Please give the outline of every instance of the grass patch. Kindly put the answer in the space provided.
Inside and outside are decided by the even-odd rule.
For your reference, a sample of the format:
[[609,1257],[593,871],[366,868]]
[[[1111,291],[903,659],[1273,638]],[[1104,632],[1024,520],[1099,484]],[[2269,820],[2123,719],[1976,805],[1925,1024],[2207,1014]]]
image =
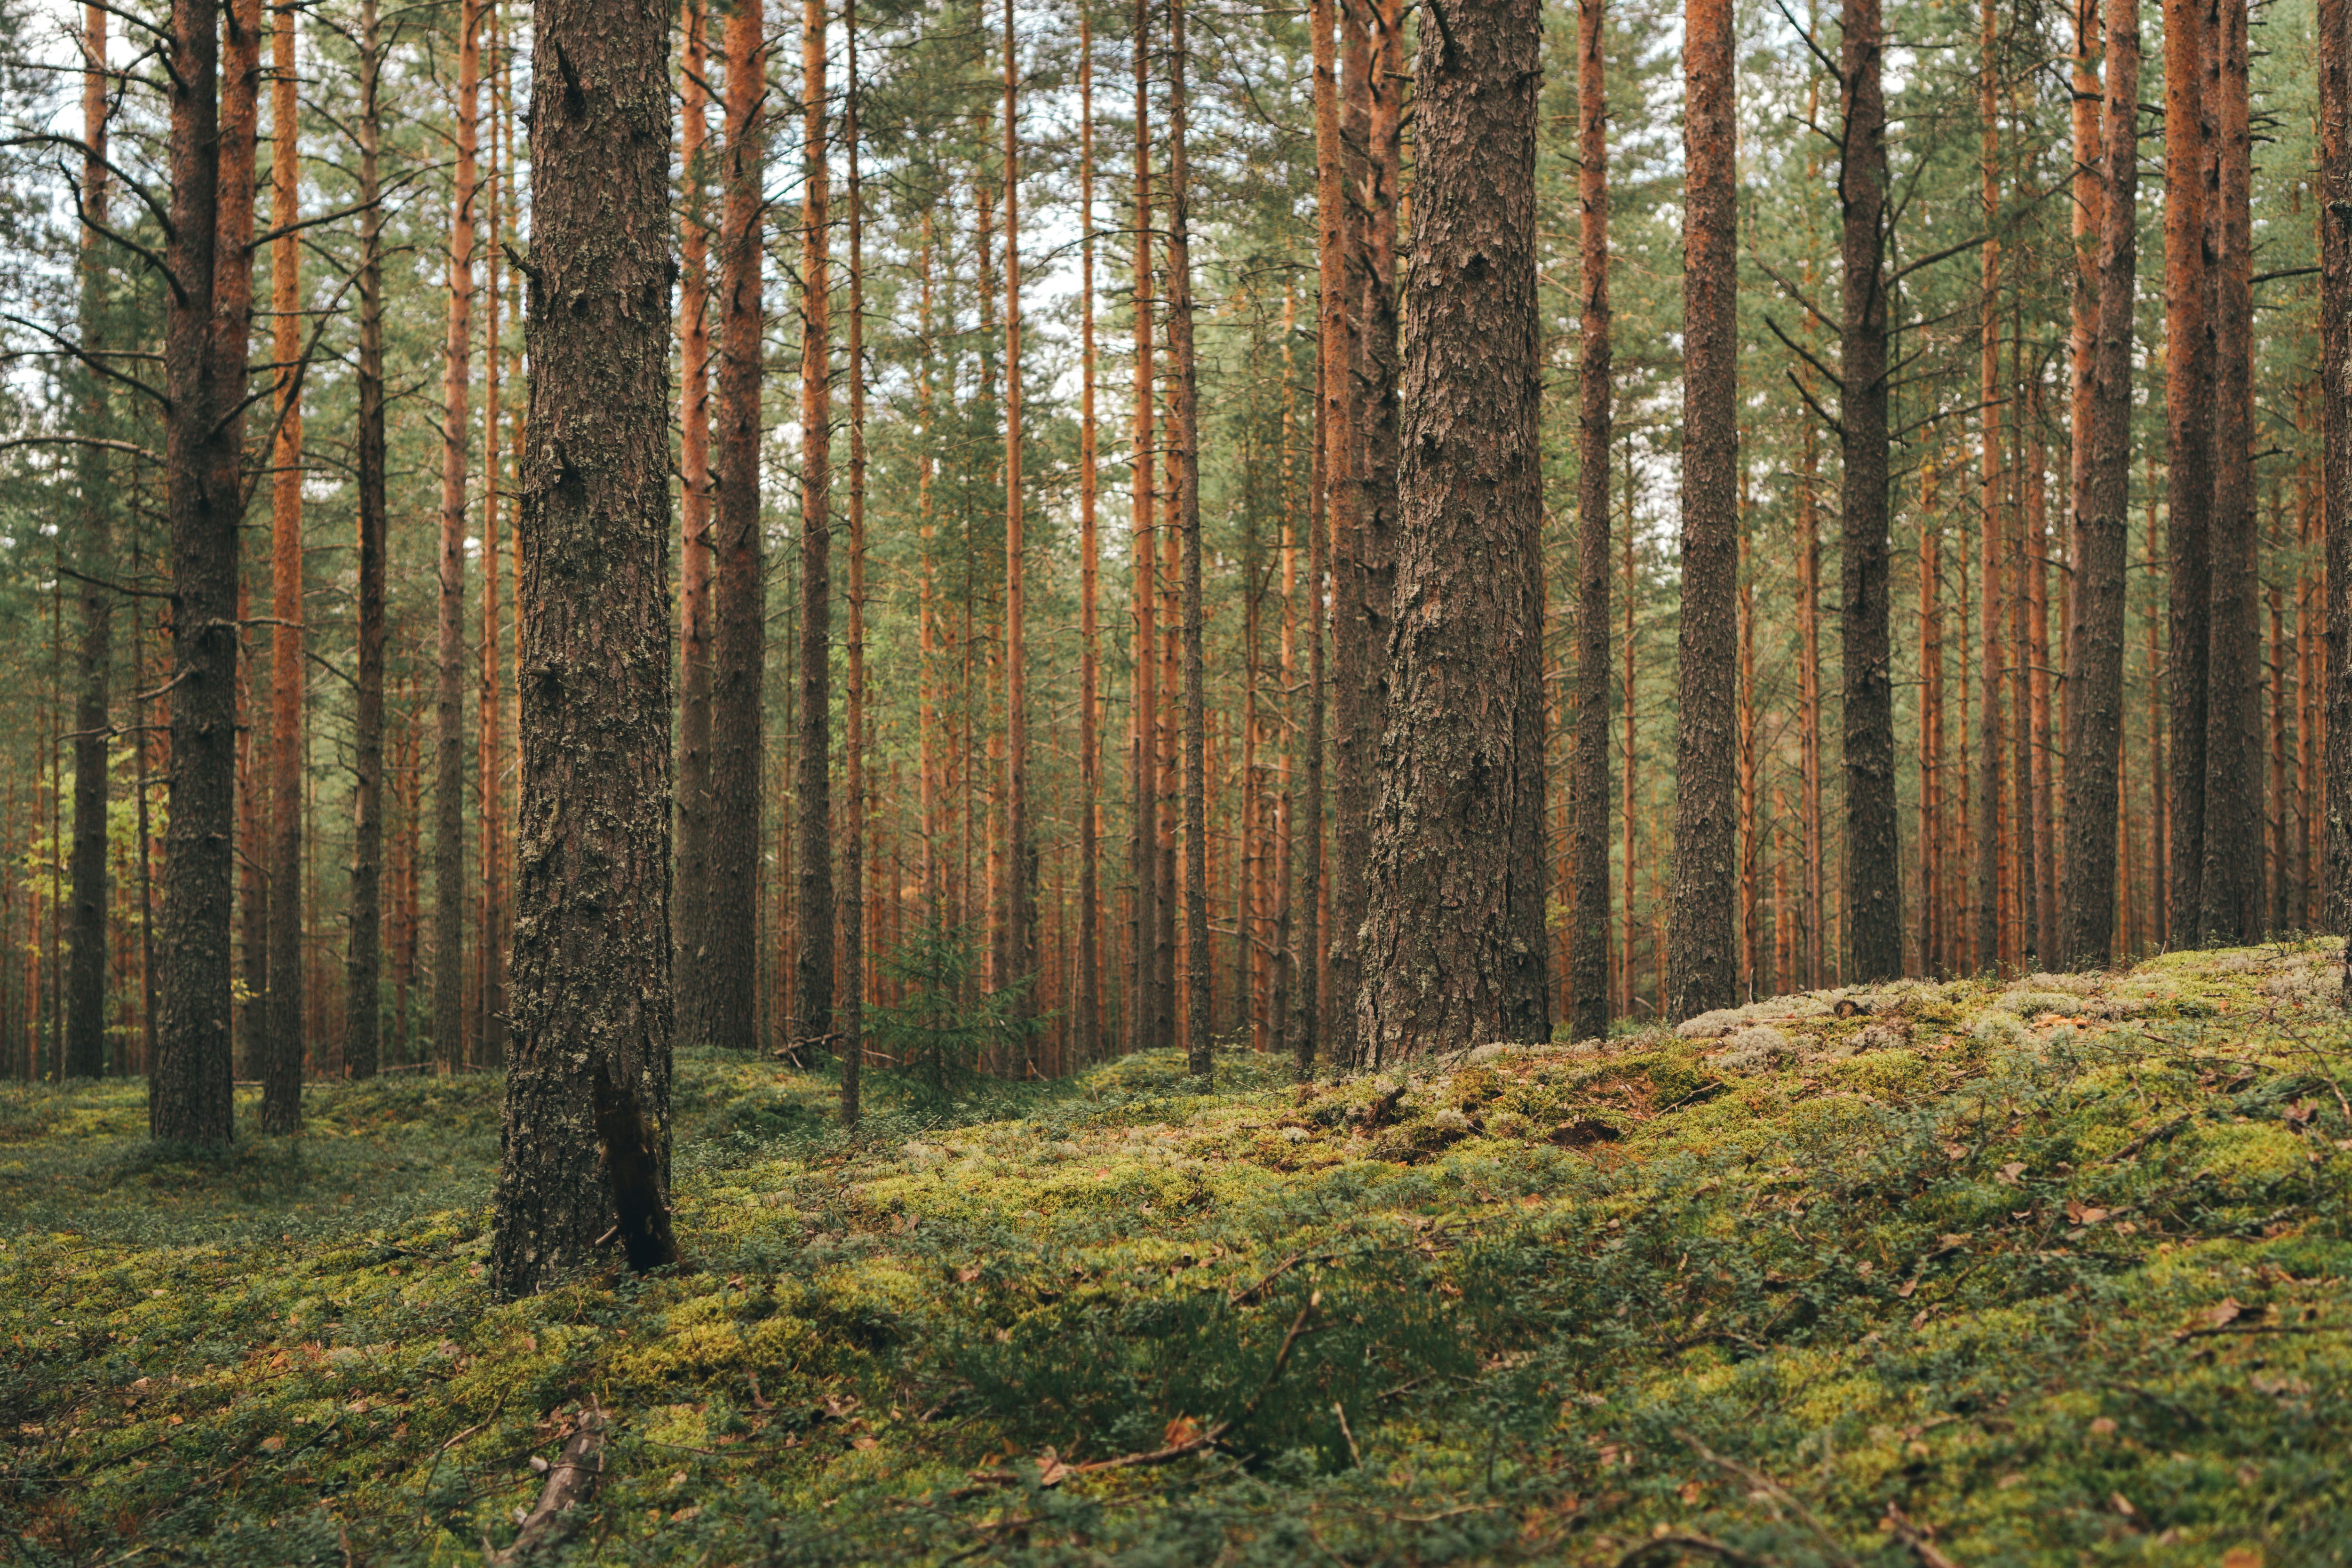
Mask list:
[[[0,1505],[8,1562],[470,1563],[506,1541],[585,1408],[610,1418],[607,1479],[558,1556],[581,1563],[1616,1563],[1663,1529],[1783,1564],[1956,1563],[2284,1565],[2352,1561],[2348,1201],[2352,1028],[2335,1007],[2330,950],[2284,945],[2169,957],[2118,975],[1903,985],[1780,1000],[1589,1048],[1488,1049],[1418,1074],[1291,1088],[1276,1062],[1227,1055],[1208,1094],[1170,1057],[1132,1057],[1055,1086],[979,1086],[949,1101],[870,1074],[868,1122],[853,1135],[828,1124],[829,1078],[698,1052],[677,1062],[676,1185],[688,1271],[647,1279],[584,1278],[528,1302],[497,1304],[481,1284],[500,1086],[489,1076],[314,1088],[307,1133],[199,1160],[149,1148],[139,1084],[0,1093]],[[1177,1447],[1165,1463],[1075,1468]]]

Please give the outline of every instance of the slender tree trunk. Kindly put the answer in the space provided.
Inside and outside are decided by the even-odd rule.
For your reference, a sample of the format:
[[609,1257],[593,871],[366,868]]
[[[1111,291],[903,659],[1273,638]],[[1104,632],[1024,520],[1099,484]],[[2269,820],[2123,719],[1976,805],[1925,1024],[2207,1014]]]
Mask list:
[[803,440],[798,766],[795,792],[799,921],[797,1038],[819,1039],[835,1032],[835,898],[829,768],[831,736],[830,435],[829,176],[825,154],[825,0],[804,0],[803,17],[803,335],[801,421]]
[[2074,580],[2067,654],[2065,736],[2065,908],[2056,961],[2060,967],[2103,967],[2113,953],[2118,764],[2121,739],[2126,535],[2129,482],[2131,353],[2137,252],[2136,210],[2139,70],[2138,16],[2136,0],[2105,0],[2107,68],[2101,142],[2103,161],[2096,339],[2091,369],[2091,458],[2080,468],[2080,486],[2073,501]]
[[2216,0],[2207,17],[2218,31],[2208,46],[2219,67],[2207,79],[2216,89],[2208,106],[2218,200],[2207,221],[2213,241],[2209,339],[2212,342],[2211,459],[2214,488],[2210,519],[2209,679],[2200,936],[2205,944],[2236,944],[2259,935],[2257,907],[2262,887],[2261,787],[2258,721],[2260,636],[2256,573],[2251,225],[2251,130],[2247,0]]
[[165,468],[173,586],[170,784],[160,948],[165,958],[150,1090],[151,1134],[163,1142],[223,1146],[233,1139],[230,1025],[231,882],[238,650],[237,604],[242,434],[249,322],[253,181],[259,16],[258,0],[230,0],[228,58],[223,70],[217,0],[173,0],[169,48],[172,77],[169,146],[172,227],[163,366],[168,397]]
[[2172,826],[2168,872],[2168,924],[2158,939],[2178,945],[2197,945],[2200,915],[2209,678],[2210,517],[2212,491],[2213,394],[2209,334],[2208,226],[2205,187],[2210,109],[2202,88],[2209,0],[2164,0],[2165,342],[2170,666],[2166,674],[2172,739],[2168,811]]
[[841,837],[842,881],[849,895],[842,906],[842,988],[836,1009],[842,1063],[842,1119],[853,1127],[859,1120],[867,936],[866,837],[871,810],[866,796],[866,700],[865,658],[866,386],[864,359],[864,243],[856,0],[845,0],[848,79],[844,130],[848,165],[849,313],[846,347],[850,385],[850,519],[845,649],[846,700],[844,771],[845,831]]
[[1890,980],[1901,973],[1903,960],[1890,647],[1887,293],[1884,274],[1888,179],[1881,64],[1884,38],[1879,0],[1844,0],[1841,72],[1844,86],[1844,161],[1841,168],[1843,311],[1842,320],[1842,622],[1846,828],[1842,908],[1846,952],[1841,978],[1850,984]]
[[1184,1039],[1190,1073],[1206,1082],[1213,1073],[1206,838],[1202,551],[1199,493],[1194,331],[1190,252],[1189,114],[1185,0],[1168,0],[1170,28],[1170,219],[1167,268],[1170,285],[1170,345],[1171,353],[1171,459],[1181,552],[1182,787],[1186,985]]
[[2001,585],[2007,559],[2001,504],[2000,337],[1999,291],[2000,285],[1999,98],[1999,10],[1997,0],[1982,0],[1978,95],[1980,148],[1980,222],[1988,237],[1981,249],[1979,339],[1980,420],[1979,529],[1979,640],[1976,767],[1980,809],[1973,820],[1975,874],[1973,910],[1975,961],[1979,968],[1991,969],[2001,960],[2000,847],[2004,834],[2001,698],[2005,644]]
[[2052,743],[2051,647],[2048,593],[2050,534],[2047,513],[2047,464],[2043,438],[2043,382],[2036,372],[2026,413],[2028,430],[2025,519],[2028,541],[2023,562],[2027,574],[2029,753],[2032,879],[2030,912],[2036,963],[2046,965],[2056,950],[2058,909],[2053,825],[2054,757]]
[[1732,1004],[1737,985],[1732,913],[1736,874],[1732,793],[1734,694],[1727,676],[1736,657],[1737,416],[1735,73],[1732,9],[1728,0],[1685,0],[1685,430],[1681,493],[1683,567],[1669,995],[1660,998],[1666,1016],[1676,1020]]
[[[260,1128],[281,1134],[299,1130],[304,1058],[303,888],[303,743],[302,423],[298,361],[301,353],[299,237],[282,231],[271,244],[275,432],[272,455],[272,573],[270,796],[268,943],[269,959]],[[271,105],[272,228],[289,231],[299,216],[295,11],[284,7],[274,17]]]
[[438,563],[438,617],[434,845],[435,882],[433,1030],[435,1050],[444,1069],[463,1065],[464,969],[463,709],[466,510],[478,121],[479,0],[461,0],[461,31],[456,112],[457,156],[450,214]]
[[1131,872],[1135,889],[1129,1047],[1139,1051],[1162,1047],[1170,1042],[1158,1026],[1156,944],[1169,890],[1161,882],[1157,847],[1157,718],[1159,710],[1155,481],[1155,336],[1152,319],[1152,224],[1149,68],[1150,34],[1149,0],[1135,0],[1132,43],[1135,110],[1133,298],[1135,378],[1132,447],[1131,598],[1134,618],[1131,769]]
[[[63,1076],[95,1079],[105,1072],[109,784],[113,592],[103,584],[113,576],[113,502],[106,448],[93,445],[81,447],[77,458],[80,531],[75,556],[80,573],[74,726],[74,807]],[[79,237],[79,336],[85,352],[102,353],[108,338],[106,263],[100,230],[109,222],[107,10],[96,4],[84,6],[83,163],[79,200],[87,220]],[[100,440],[110,436],[106,380],[90,373],[81,378],[85,434]]]
[[709,771],[711,715],[711,537],[709,264],[704,177],[708,149],[708,19],[702,0],[683,0],[680,151],[684,179],[679,226],[680,439],[681,559],[679,585],[680,684],[677,792],[676,963],[686,1003],[679,1024],[691,1036],[701,962],[709,875]]
[[384,778],[384,689],[387,499],[382,216],[375,205],[381,195],[379,165],[382,134],[378,100],[383,64],[376,0],[362,0],[360,47],[360,198],[362,202],[355,456],[358,524],[355,565],[356,658],[353,731],[353,835],[349,945],[346,961],[345,1063],[351,1077],[373,1077],[380,1059]]
[[1017,79],[1013,0],[1004,0],[1003,45],[1004,278],[1005,329],[1005,761],[1004,774],[1007,868],[1005,950],[1007,963],[999,982],[1028,986],[1017,1006],[1024,1017],[1037,1011],[1036,852],[1030,823],[1023,468],[1022,331]]
[[[749,1051],[758,1047],[761,857],[733,847],[762,843],[766,599],[760,479],[764,320],[761,282],[766,135],[764,13],[761,0],[738,0],[726,23],[725,197],[718,241],[719,348],[716,391],[711,532],[715,576],[708,793],[709,855],[698,972],[688,994],[684,1030],[693,1042]],[[814,164],[822,167],[823,25],[819,17],[812,138]],[[814,454],[830,437],[823,407],[818,419],[803,421]],[[803,465],[807,482],[822,491],[826,481],[820,454]],[[825,222],[822,185],[811,185],[812,224]],[[821,259],[809,286],[820,293],[826,285]],[[824,527],[822,498],[809,515]],[[821,331],[822,310],[811,319]]]
[[1081,386],[1079,483],[1080,559],[1079,843],[1079,917],[1075,1060],[1092,1064],[1103,1055],[1100,985],[1102,960],[1099,949],[1100,898],[1098,882],[1101,766],[1098,701],[1098,582],[1097,357],[1095,297],[1093,66],[1090,4],[1079,0],[1081,302]]
[[[2095,369],[2099,303],[2099,257],[2105,195],[2101,121],[2100,0],[2073,0],[2074,26],[2071,119],[2074,166],[2071,216],[2074,264],[2070,285],[2070,328],[2068,363],[2068,521],[2075,521],[2074,509],[2089,492],[2092,434],[2095,421]],[[2056,908],[2045,950],[2053,963],[2071,888],[2053,865]],[[2070,549],[2056,619],[2063,633],[2071,625],[2078,564]],[[2059,657],[2059,731],[2065,736],[2073,692],[2065,683],[2067,659]],[[2054,861],[2063,826],[2054,827],[2050,851]],[[2053,800],[2063,800],[2063,788],[2053,785]]]
[[477,792],[480,860],[477,950],[478,990],[475,1028],[478,1059],[485,1066],[503,1065],[506,1047],[504,867],[504,792],[501,784],[500,560],[504,524],[500,480],[501,277],[499,263],[500,197],[498,117],[499,13],[494,0],[487,8],[490,123],[481,189],[485,254],[483,272],[483,449],[482,520],[479,534],[482,572],[477,721]]
[[1917,837],[1921,895],[1919,933],[1922,972],[1932,977],[1945,969],[1946,900],[1943,890],[1943,811],[1944,676],[1941,626],[1940,522],[1937,513],[1937,467],[1932,452],[1922,461],[1918,557],[1920,698],[1919,721],[1920,802]]
[[1612,313],[1609,289],[1609,203],[1604,0],[1580,0],[1577,31],[1581,352],[1579,363],[1579,596],[1573,837],[1573,916],[1568,1022],[1575,1040],[1605,1037],[1609,1023],[1610,917],[1608,805],[1610,796],[1611,579]]
[[[2322,515],[2324,531],[2326,652],[2323,723],[2326,756],[2321,913],[2322,929],[2336,933],[2352,932],[2352,5],[2346,0],[2315,0],[2318,50],[2321,294]],[[2347,994],[2352,996],[2352,969],[2347,969]]]
[[637,1270],[677,1260],[667,1200],[671,1046],[670,802],[667,395],[669,113],[666,16],[656,6],[611,8],[593,0],[538,0],[534,15],[530,282],[525,322],[530,376],[518,603],[523,609],[522,782],[513,982],[515,1039],[508,1078],[489,1283],[503,1297],[533,1293],[594,1258],[610,1239]]

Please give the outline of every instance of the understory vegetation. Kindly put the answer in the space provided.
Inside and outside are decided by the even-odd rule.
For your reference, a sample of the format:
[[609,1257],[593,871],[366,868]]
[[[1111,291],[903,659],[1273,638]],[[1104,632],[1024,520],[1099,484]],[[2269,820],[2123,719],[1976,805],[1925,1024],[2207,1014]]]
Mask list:
[[545,1561],[708,1563],[1617,1563],[2301,1565],[2350,1562],[2352,1049],[2332,942],[2168,956],[2117,974],[1896,984],[1789,997],[1581,1047],[1490,1048],[1413,1074],[1293,1087],[1271,1059],[1227,1051],[1204,1094],[1172,1055],[1135,1056],[1051,1085],[968,1085],[961,1100],[869,1070],[865,1126],[833,1126],[829,1073],[706,1053],[678,1060],[675,1181],[684,1270],[588,1279],[505,1306],[483,1284],[501,1084],[490,1074],[313,1088],[306,1133],[185,1161],[151,1151],[140,1082],[7,1089],[0,1107],[0,1558],[22,1563],[462,1563],[505,1545],[581,1422],[605,1423],[602,1484]]

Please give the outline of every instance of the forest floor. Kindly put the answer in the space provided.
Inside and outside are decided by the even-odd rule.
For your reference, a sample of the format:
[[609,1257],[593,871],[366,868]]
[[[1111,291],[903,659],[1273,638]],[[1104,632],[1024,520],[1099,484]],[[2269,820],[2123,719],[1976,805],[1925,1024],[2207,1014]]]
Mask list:
[[579,1424],[604,1422],[602,1486],[547,1561],[705,1563],[1338,1563],[2193,1564],[2255,1568],[2352,1562],[2352,1025],[2338,1011],[2333,943],[2171,955],[2114,975],[1915,984],[1783,998],[1685,1026],[1297,1090],[1266,1058],[1222,1051],[1215,1092],[1200,1093],[1168,1056],[1129,1058],[1060,1084],[986,1089],[945,1104],[870,1074],[868,1121],[854,1136],[828,1125],[829,1076],[700,1053],[677,1063],[675,1196],[688,1267],[672,1277],[583,1279],[535,1300],[499,1305],[482,1284],[500,1088],[490,1075],[312,1087],[307,1132],[195,1162],[152,1151],[136,1082],[0,1094],[0,1558],[24,1563],[467,1563],[505,1544]]

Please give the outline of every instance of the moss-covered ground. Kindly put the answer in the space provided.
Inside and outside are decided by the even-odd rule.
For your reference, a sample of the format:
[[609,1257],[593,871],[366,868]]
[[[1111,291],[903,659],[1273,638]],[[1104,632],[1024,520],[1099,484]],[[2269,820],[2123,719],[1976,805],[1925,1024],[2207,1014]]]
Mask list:
[[610,1422],[604,1485],[551,1559],[617,1563],[1599,1563],[2301,1565],[2352,1561],[2351,1035],[2328,950],[2285,945],[2170,957],[2109,977],[1919,984],[1780,1000],[1684,1026],[1296,1089],[1272,1062],[1229,1052],[1207,1094],[1160,1056],[929,1109],[882,1081],[857,1134],[830,1127],[824,1075],[701,1054],[679,1061],[675,1192],[689,1267],[670,1278],[583,1278],[540,1299],[501,1305],[482,1286],[499,1085],[486,1076],[314,1088],[299,1139],[246,1138],[220,1161],[162,1158],[146,1144],[142,1087],[121,1083],[0,1094],[0,1559],[38,1563],[469,1563],[505,1543],[583,1410]]

